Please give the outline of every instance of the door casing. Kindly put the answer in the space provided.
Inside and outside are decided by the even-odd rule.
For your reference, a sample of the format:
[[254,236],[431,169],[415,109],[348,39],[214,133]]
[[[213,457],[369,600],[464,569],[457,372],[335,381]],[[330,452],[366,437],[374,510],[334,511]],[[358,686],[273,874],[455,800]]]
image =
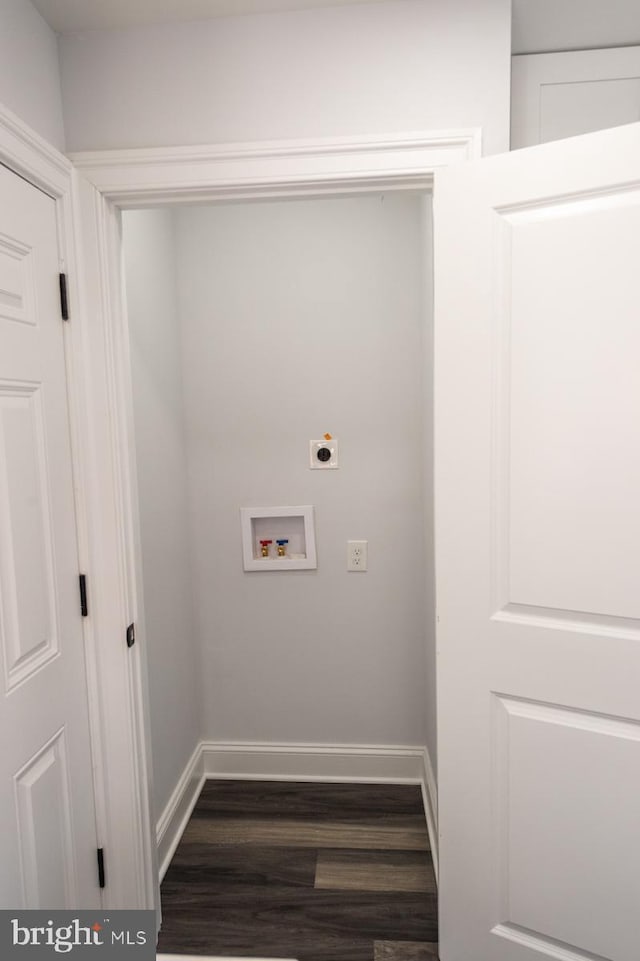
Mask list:
[[0,111],[0,160],[57,198],[65,231],[65,258],[70,279],[71,309],[78,322],[70,325],[69,350],[73,444],[79,519],[80,558],[89,575],[91,617],[86,619],[89,698],[91,706],[100,845],[105,849],[107,872],[104,906],[114,908],[159,908],[156,833],[152,810],[149,704],[145,644],[126,645],[126,630],[142,618],[139,538],[127,321],[123,293],[120,211],[127,208],[189,203],[349,194],[386,190],[432,190],[434,173],[447,165],[481,156],[481,133],[479,129],[414,133],[384,139],[373,137],[116,151],[76,154],[68,161],[7,112]]

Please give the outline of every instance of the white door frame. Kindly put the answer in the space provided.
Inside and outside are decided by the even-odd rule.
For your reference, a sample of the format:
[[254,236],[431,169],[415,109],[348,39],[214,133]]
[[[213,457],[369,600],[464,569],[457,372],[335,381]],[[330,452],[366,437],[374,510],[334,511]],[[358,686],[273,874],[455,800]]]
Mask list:
[[[64,323],[62,319],[67,380],[76,520],[79,573],[88,571],[91,567],[92,542],[86,479],[89,466],[85,441],[88,429],[83,360],[86,348],[83,326],[79,321],[79,275],[72,193],[73,168],[71,162],[26,125],[12,112],[0,104],[0,162],[51,197],[56,205],[60,273],[67,273],[67,288],[70,323]],[[97,652],[95,621],[91,616],[82,618],[93,769],[93,782],[96,810],[96,836],[98,848],[104,845],[106,833],[104,774],[104,755],[102,747],[102,709]]]
[[90,464],[86,475],[92,543],[90,582],[94,600],[94,624],[99,643],[99,664],[102,699],[102,765],[106,816],[105,836],[109,907],[157,907],[158,884],[156,838],[151,805],[151,770],[146,658],[144,642],[127,649],[124,638],[128,623],[139,625],[142,616],[139,539],[127,318],[124,307],[121,256],[120,213],[122,209],[186,203],[363,193],[378,190],[431,190],[436,169],[480,156],[479,129],[398,135],[385,139],[370,137],[228,145],[97,152],[72,155],[79,247],[82,251],[80,307],[86,328],[82,375],[90,386],[85,411]]

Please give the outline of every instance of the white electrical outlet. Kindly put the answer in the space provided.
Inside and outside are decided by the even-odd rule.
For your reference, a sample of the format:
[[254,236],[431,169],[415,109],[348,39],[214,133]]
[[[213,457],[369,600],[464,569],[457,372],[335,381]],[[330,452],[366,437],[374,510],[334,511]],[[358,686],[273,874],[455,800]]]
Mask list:
[[367,572],[367,554],[368,542],[365,540],[359,541],[351,540],[347,542],[347,571],[358,571]]

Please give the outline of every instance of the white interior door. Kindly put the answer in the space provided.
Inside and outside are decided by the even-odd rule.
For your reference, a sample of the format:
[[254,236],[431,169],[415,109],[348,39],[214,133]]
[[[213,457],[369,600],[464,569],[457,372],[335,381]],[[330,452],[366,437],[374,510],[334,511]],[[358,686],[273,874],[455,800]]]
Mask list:
[[636,961],[640,955],[640,123],[451,168],[435,176],[436,457],[441,961],[526,961],[537,959]]
[[511,113],[511,149],[521,148],[633,122],[640,118],[640,46],[621,47],[520,55],[512,56]]
[[59,270],[56,207],[53,199],[0,165],[0,638],[1,660],[0,721],[2,748],[0,755],[0,819],[2,826],[0,869],[0,908],[89,908],[100,904],[96,862],[96,834],[83,643],[78,584],[78,566],[63,338],[58,291]]

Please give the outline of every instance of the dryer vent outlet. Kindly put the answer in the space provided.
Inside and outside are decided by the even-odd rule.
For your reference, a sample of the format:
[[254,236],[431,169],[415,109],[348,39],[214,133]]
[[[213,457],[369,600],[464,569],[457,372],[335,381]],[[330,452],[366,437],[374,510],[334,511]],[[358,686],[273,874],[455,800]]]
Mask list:
[[330,440],[310,440],[310,469],[336,469],[339,467],[338,458],[338,442],[334,437]]

